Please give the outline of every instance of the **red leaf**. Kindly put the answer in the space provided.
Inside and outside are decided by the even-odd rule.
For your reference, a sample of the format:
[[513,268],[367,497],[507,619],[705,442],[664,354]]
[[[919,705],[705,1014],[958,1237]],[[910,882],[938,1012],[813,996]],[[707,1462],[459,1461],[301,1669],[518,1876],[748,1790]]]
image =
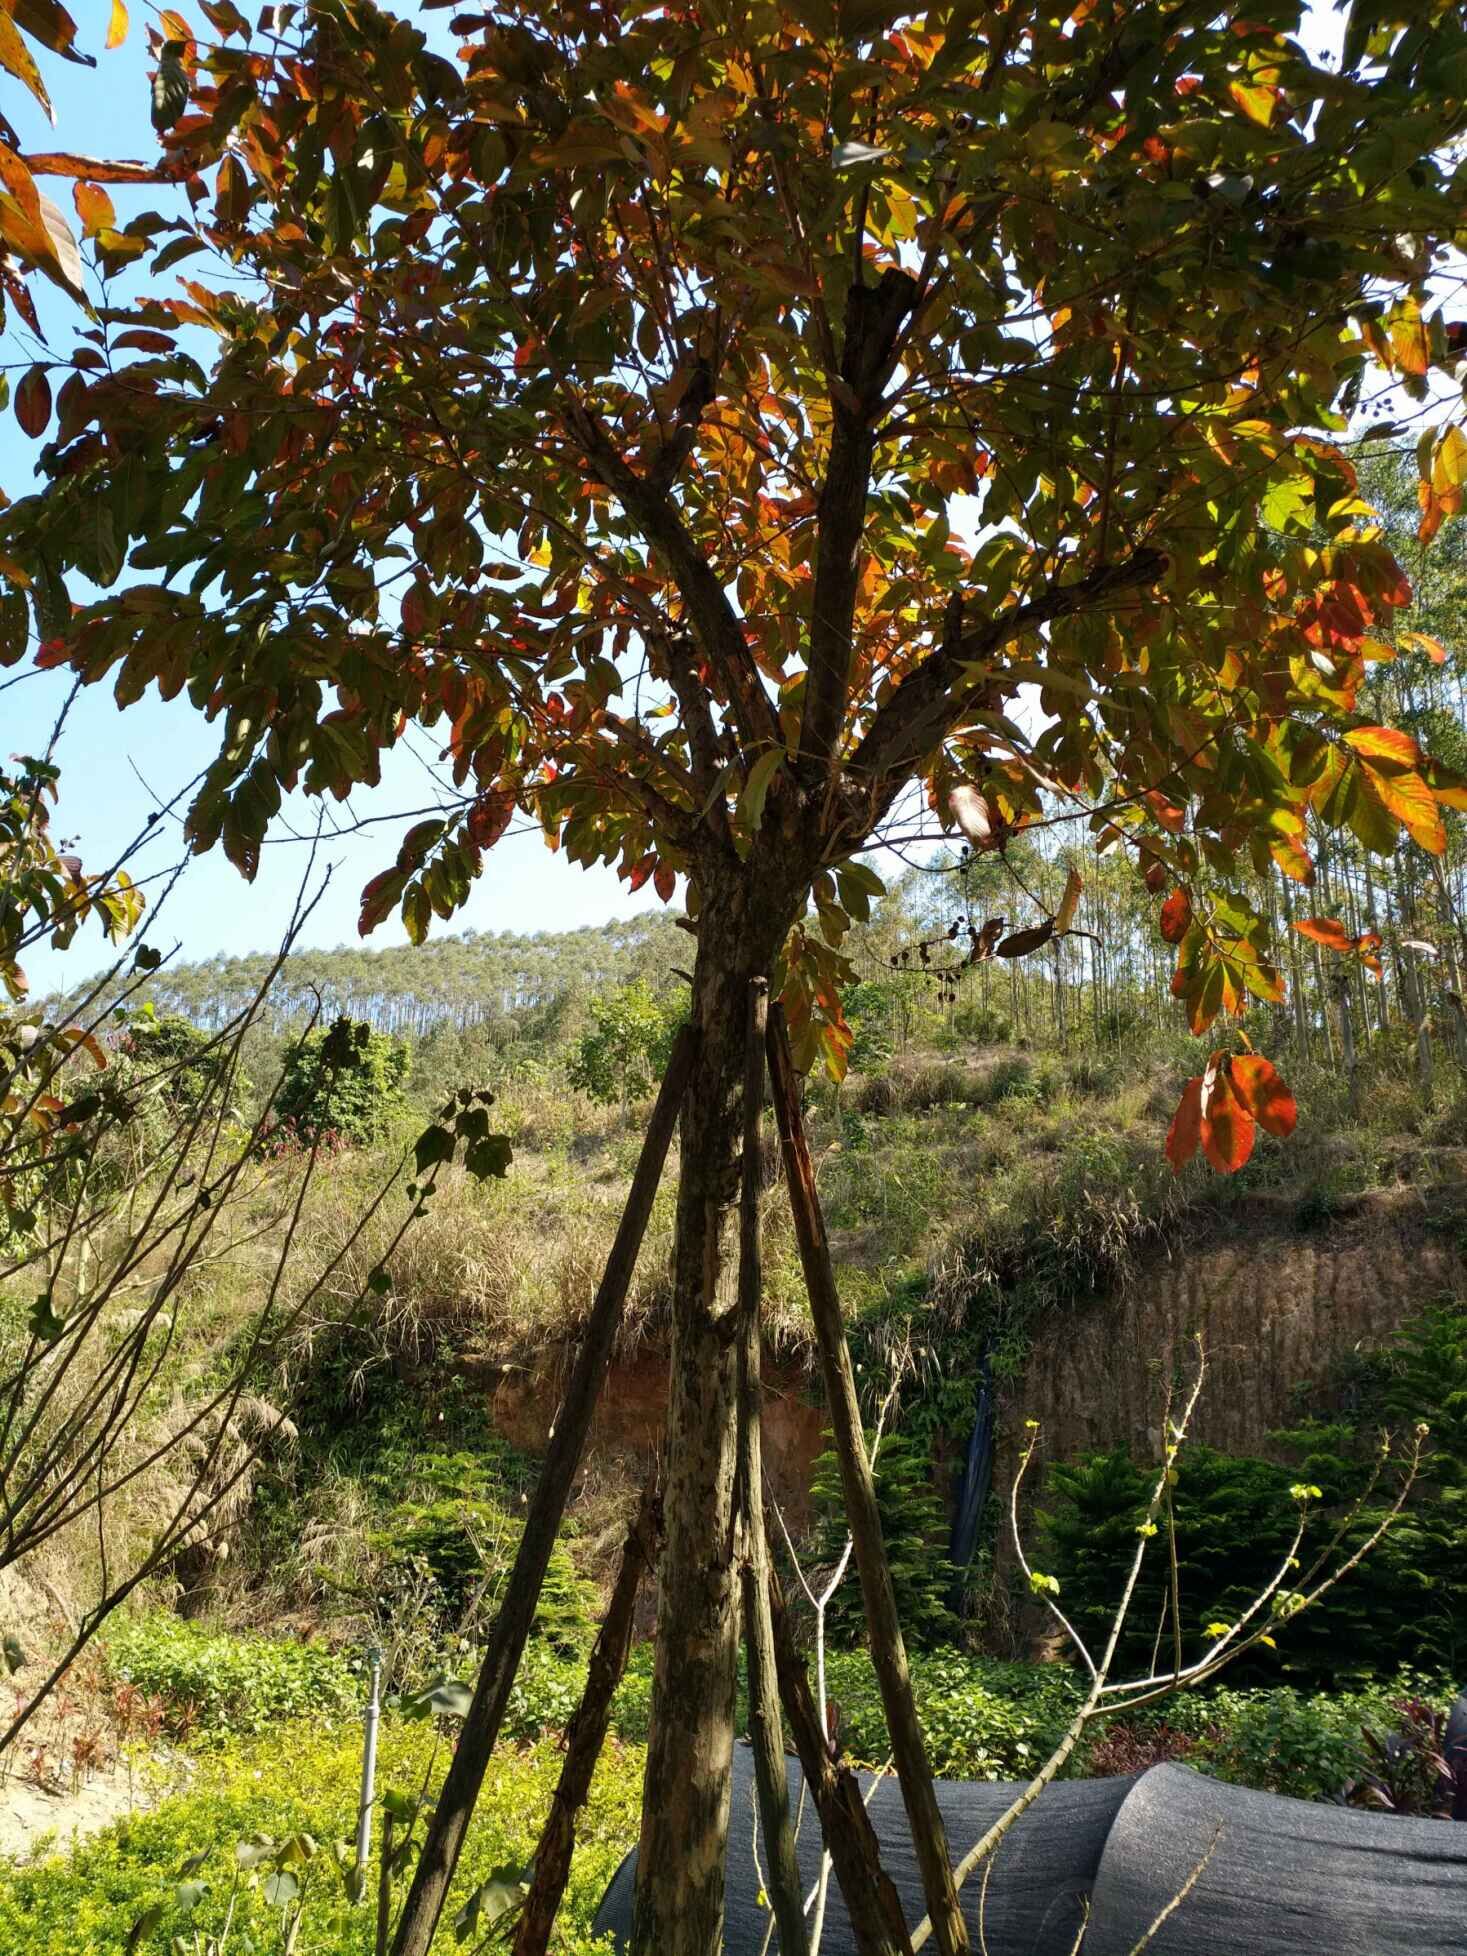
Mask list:
[[1173,835],[1181,834],[1185,826],[1185,811],[1174,804],[1158,790],[1147,791],[1144,798],[1156,820],[1164,830]]
[[1054,934],[1054,920],[1048,920],[1042,924],[1006,937],[996,947],[996,955],[1006,958],[1022,957],[1030,954],[1048,942]]
[[401,618],[404,631],[413,638],[422,636],[428,630],[429,614],[426,599],[420,587],[413,585],[405,592],[401,604]]
[[1233,1056],[1229,1063],[1229,1073],[1235,1094],[1265,1131],[1280,1138],[1285,1138],[1293,1132],[1297,1123],[1298,1111],[1295,1099],[1270,1061],[1257,1053]]
[[647,853],[635,864],[627,875],[628,889],[633,892],[639,890],[652,876],[658,860],[655,854]]
[[665,862],[660,862],[654,874],[653,881],[656,892],[664,904],[670,902],[675,892],[676,884],[676,874],[672,867]]
[[1178,1174],[1196,1152],[1200,1142],[1202,1077],[1195,1076],[1187,1081],[1166,1137],[1165,1152],[1174,1172]]
[[489,849],[504,835],[512,816],[514,807],[513,797],[501,790],[495,790],[480,796],[469,811],[466,825],[471,842],[483,849]]
[[1191,923],[1192,909],[1189,893],[1179,886],[1171,895],[1162,907],[1160,918],[1160,933],[1167,943],[1176,944],[1184,937]]
[[1339,922],[1327,918],[1308,918],[1295,921],[1294,927],[1300,934],[1330,949],[1340,952],[1347,952],[1355,949],[1355,941]]
[[385,918],[401,894],[405,883],[404,873],[394,867],[371,878],[362,890],[358,925],[359,935],[365,938]]
[[1252,1153],[1256,1137],[1255,1117],[1236,1095],[1226,1071],[1219,1070],[1201,1124],[1201,1142],[1206,1157],[1217,1171],[1224,1174],[1235,1173],[1244,1165]]
[[45,430],[50,420],[52,408],[51,388],[44,367],[33,365],[18,386],[15,397],[16,416],[24,432],[33,437],[39,437]]

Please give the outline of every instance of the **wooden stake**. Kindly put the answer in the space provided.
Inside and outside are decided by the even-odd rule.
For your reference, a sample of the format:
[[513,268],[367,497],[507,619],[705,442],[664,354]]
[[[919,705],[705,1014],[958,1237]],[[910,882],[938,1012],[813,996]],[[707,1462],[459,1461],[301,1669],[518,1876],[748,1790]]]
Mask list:
[[756,977],[750,986],[747,1057],[745,1072],[741,1178],[739,1292],[739,1412],[738,1493],[743,1535],[742,1583],[752,1745],[761,1829],[765,1846],[765,1879],[778,1929],[780,1956],[808,1956],[808,1936],[789,1800],[785,1754],[768,1587],[768,1553],[763,1511],[761,1368],[762,1253],[760,1217],[767,994],[767,980]]
[[565,1759],[552,1804],[534,1856],[532,1881],[513,1942],[513,1956],[545,1956],[569,1875],[578,1813],[584,1807],[609,1724],[613,1697],[624,1672],[633,1632],[636,1599],[643,1575],[654,1567],[661,1526],[659,1495],[655,1468],[644,1487],[640,1508],[624,1548],[610,1604],[594,1646],[582,1699],[565,1734]]
[[774,1646],[781,1696],[808,1787],[820,1819],[824,1841],[844,1896],[859,1956],[913,1956],[899,1895],[881,1864],[879,1844],[854,1773],[833,1761],[825,1732],[824,1707],[815,1708],[805,1664],[793,1644],[783,1597],[776,1576],[770,1571],[769,1588]]
[[606,1269],[591,1310],[533,1496],[503,1603],[494,1621],[463,1730],[431,1820],[393,1946],[393,1956],[426,1956],[497,1737],[538,1602],[549,1560],[607,1370],[630,1283],[693,1062],[697,1036],[691,1025],[684,1027],[674,1044]]
[[928,1908],[941,1956],[966,1956],[970,1947],[953,1877],[946,1837],[914,1699],[892,1582],[880,1525],[874,1481],[865,1446],[860,1408],[823,1218],[820,1207],[782,1011],[777,1003],[769,1012],[768,1051],[774,1099],[799,1250],[824,1377],[829,1414],[862,1591],[871,1652]]

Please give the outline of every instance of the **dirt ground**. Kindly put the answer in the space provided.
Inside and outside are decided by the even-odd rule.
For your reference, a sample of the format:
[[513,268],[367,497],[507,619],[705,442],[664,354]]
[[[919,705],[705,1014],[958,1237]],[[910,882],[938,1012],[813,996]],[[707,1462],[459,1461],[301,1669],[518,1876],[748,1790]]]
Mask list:
[[130,1788],[126,1767],[117,1767],[96,1776],[74,1793],[53,1793],[11,1777],[0,1789],[0,1858],[29,1859],[43,1841],[59,1849],[151,1804],[156,1796],[149,1781],[138,1775]]

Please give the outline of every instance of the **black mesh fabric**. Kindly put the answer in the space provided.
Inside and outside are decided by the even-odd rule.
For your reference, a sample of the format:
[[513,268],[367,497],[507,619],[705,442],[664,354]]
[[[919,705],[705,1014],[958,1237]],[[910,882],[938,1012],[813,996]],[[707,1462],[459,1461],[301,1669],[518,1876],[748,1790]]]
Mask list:
[[[976,1874],[962,1892],[973,1945],[993,1956],[1073,1956],[1087,1903],[1090,1911],[1083,1956],[1130,1956],[1207,1856],[1193,1888],[1146,1942],[1147,1956],[1467,1956],[1467,1830],[1443,1821],[1412,1820],[1287,1799],[1212,1781],[1185,1767],[1168,1763],[1136,1777],[1054,1783],[1019,1821],[993,1861],[985,1896]],[[730,1956],[757,1956],[769,1927],[753,1856],[755,1821],[752,1758],[744,1745],[735,1753],[725,1945]],[[896,1780],[882,1780],[868,1808],[912,1927],[925,1914],[910,1836]],[[939,1781],[936,1789],[956,1861],[1023,1788],[1014,1785]],[[619,1868],[598,1911],[594,1928],[629,1947],[636,1853]],[[852,1956],[855,1946],[838,1885],[833,1878],[821,1956]],[[808,1802],[798,1839],[802,1875],[812,1885],[818,1868],[819,1828]],[[800,1777],[790,1762],[791,1800],[798,1804]]]

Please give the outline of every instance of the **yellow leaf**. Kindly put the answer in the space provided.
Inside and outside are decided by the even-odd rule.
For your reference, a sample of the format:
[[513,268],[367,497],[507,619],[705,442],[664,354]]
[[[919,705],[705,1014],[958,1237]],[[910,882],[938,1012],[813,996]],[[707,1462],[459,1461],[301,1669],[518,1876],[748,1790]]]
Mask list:
[[92,238],[100,231],[114,228],[116,221],[116,213],[111,199],[103,189],[91,183],[81,182],[74,187],[74,199],[77,211],[82,220],[85,237]]
[[1389,318],[1390,349],[1394,363],[1402,372],[1422,377],[1428,372],[1430,352],[1428,336],[1418,301],[1408,294],[1393,310]]
[[1068,875],[1064,893],[1054,920],[1054,928],[1057,933],[1067,932],[1071,928],[1083,888],[1083,879],[1076,870],[1071,869]]
[[1366,764],[1362,769],[1365,787],[1421,847],[1436,855],[1444,853],[1446,845],[1445,829],[1437,802],[1425,781],[1415,772],[1384,774]]
[[1467,437],[1459,427],[1453,425],[1448,427],[1437,446],[1433,460],[1433,485],[1439,495],[1458,489],[1467,481]]
[[1235,82],[1230,85],[1230,94],[1234,102],[1250,120],[1265,128],[1270,126],[1278,94],[1277,89],[1264,85],[1251,85]]
[[24,83],[54,124],[55,116],[41,76],[34,60],[11,16],[9,8],[0,9],[0,67]]
[[109,22],[105,43],[108,50],[121,46],[128,32],[129,22],[128,10],[124,0],[111,0],[111,6]]

